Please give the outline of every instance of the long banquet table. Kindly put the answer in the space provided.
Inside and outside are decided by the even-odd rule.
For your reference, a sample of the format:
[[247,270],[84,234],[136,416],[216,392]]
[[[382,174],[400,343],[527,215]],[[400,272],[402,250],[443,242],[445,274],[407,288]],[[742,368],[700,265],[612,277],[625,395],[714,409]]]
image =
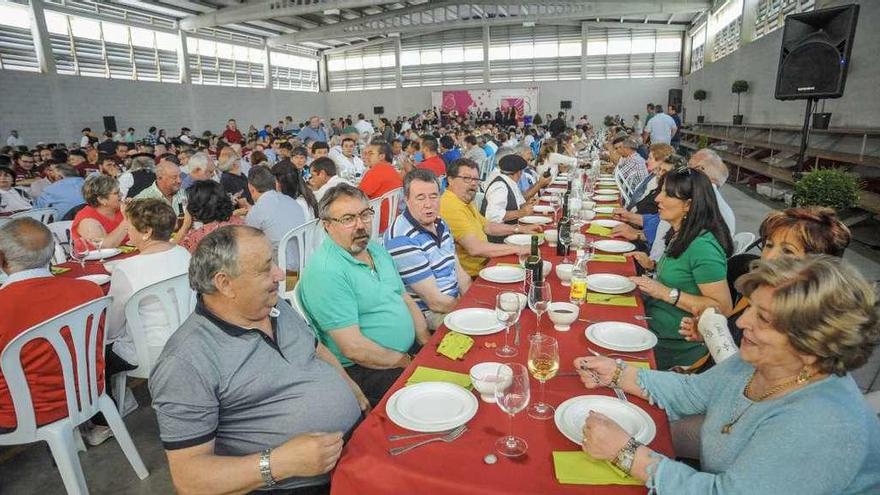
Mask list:
[[[425,366],[467,374],[473,365],[487,361],[506,362],[495,355],[495,348],[485,348],[486,341],[503,345],[503,333],[474,338],[476,343],[461,361],[453,361],[436,353],[436,347],[449,330],[442,325],[380,402],[354,431],[332,476],[332,493],[336,495],[441,494],[639,494],[648,491],[644,486],[560,484],[555,478],[552,451],[575,451],[580,449],[558,431],[553,420],[535,420],[522,411],[513,420],[514,434],[526,440],[529,449],[525,455],[517,458],[506,458],[494,452],[494,441],[507,433],[508,419],[498,406],[480,401],[478,412],[468,424],[468,431],[452,443],[435,442],[393,458],[388,452],[389,447],[405,445],[414,440],[389,442],[387,436],[408,432],[390,421],[385,411],[385,403],[392,394],[403,386],[418,366]],[[591,323],[576,321],[569,332],[557,332],[546,314],[542,318],[541,331],[559,339],[560,372],[575,371],[572,362],[576,357],[588,355],[588,349],[612,352],[587,341],[583,330]],[[609,388],[586,390],[577,376],[558,376],[545,383],[546,401],[555,407],[567,399],[580,395],[615,395]],[[636,290],[637,308],[583,303],[579,317],[597,321],[613,320],[646,325],[633,317],[645,314],[642,299]],[[472,307],[494,308],[495,295],[502,290],[521,290],[520,284],[490,283],[478,278],[458,304],[457,309]],[[673,454],[667,418],[663,411],[639,398],[628,395],[629,400],[646,411],[657,424],[657,434],[649,447],[667,455]],[[528,353],[528,335],[534,333],[537,321],[534,313],[525,308],[520,319],[522,329],[518,355],[505,361],[526,364]],[[569,287],[563,287],[554,270],[561,258],[545,243],[540,248],[543,259],[553,262],[554,269],[548,276],[554,301],[568,301]],[[628,276],[637,274],[631,258],[624,263],[590,261],[588,273],[613,273]],[[631,353],[634,360],[647,360],[652,368],[656,367],[652,351]],[[491,260],[491,264],[518,262],[515,255]],[[539,391],[537,382],[532,379],[532,401],[537,400]],[[484,462],[486,454],[496,454],[497,462],[491,465]]]

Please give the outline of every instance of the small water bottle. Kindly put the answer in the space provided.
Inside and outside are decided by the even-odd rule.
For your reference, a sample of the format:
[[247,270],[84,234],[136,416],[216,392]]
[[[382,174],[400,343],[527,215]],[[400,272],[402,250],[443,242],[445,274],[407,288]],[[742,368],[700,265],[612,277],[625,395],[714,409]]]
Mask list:
[[727,319],[710,307],[704,311],[698,322],[698,329],[715,363],[718,364],[735,354],[738,350],[727,325]]
[[580,305],[585,302],[587,290],[587,283],[586,278],[588,274],[587,265],[588,259],[583,250],[577,250],[577,260],[573,269],[570,284],[570,303]]

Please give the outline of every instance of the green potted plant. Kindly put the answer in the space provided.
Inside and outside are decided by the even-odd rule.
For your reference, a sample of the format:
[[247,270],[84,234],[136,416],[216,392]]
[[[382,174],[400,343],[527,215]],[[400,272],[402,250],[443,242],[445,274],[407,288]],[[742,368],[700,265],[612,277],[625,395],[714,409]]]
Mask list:
[[743,120],[743,116],[740,111],[741,94],[748,92],[749,88],[748,82],[743,80],[738,80],[733,82],[731,89],[732,93],[737,94],[737,109],[736,113],[733,117],[733,125],[741,125]]
[[699,89],[694,92],[693,96],[694,100],[699,101],[699,114],[697,118],[697,123],[704,123],[705,118],[702,112],[702,102],[706,100],[708,95],[706,91],[702,89]]
[[792,202],[797,206],[821,206],[833,208],[837,210],[843,210],[854,207],[859,199],[859,193],[862,188],[862,181],[858,176],[837,168],[818,168],[805,173],[799,181],[795,183],[795,189]]

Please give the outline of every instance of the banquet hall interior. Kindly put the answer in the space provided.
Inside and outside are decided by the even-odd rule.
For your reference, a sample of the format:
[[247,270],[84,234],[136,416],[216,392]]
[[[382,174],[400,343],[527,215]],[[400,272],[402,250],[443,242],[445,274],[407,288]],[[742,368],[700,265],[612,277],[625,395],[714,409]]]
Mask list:
[[880,63],[880,1],[854,0],[0,0],[0,494],[518,494],[880,494]]

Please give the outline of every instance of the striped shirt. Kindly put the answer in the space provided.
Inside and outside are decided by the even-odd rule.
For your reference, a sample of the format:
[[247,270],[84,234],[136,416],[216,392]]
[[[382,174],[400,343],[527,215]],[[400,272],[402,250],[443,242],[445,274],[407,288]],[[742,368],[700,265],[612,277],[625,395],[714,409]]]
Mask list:
[[422,311],[428,310],[428,306],[412,288],[412,284],[433,277],[441,293],[454,297],[459,296],[459,288],[456,273],[456,265],[455,244],[446,221],[438,218],[436,225],[436,235],[423,227],[413,218],[409,211],[405,210],[402,214],[398,215],[384,235],[385,246],[392,257],[407,291]]

